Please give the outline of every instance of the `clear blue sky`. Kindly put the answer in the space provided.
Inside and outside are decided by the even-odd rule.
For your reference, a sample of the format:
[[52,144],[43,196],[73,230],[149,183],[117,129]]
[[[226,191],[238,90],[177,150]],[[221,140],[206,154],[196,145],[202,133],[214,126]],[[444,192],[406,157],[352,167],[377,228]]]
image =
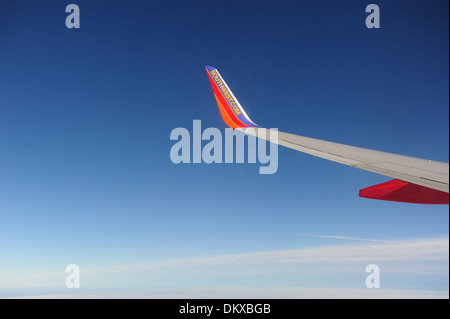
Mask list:
[[[84,269],[296,249],[307,249],[339,244],[352,246],[360,241],[311,236],[341,236],[379,240],[410,241],[449,238],[448,206],[427,206],[377,201],[358,198],[359,189],[389,180],[385,177],[355,169],[280,147],[278,172],[273,175],[258,175],[258,164],[173,164],[170,160],[170,132],[178,126],[191,130],[193,119],[202,119],[202,126],[225,129],[203,66],[216,66],[251,118],[260,125],[316,138],[444,162],[449,162],[449,1],[121,1],[74,1],[81,9],[81,29],[66,29],[66,2],[40,1],[2,1],[0,5],[0,279],[0,288],[58,286],[52,281],[39,281],[40,274],[61,272],[72,262]],[[236,266],[163,268],[157,278],[148,272],[126,271],[82,281],[87,288],[234,286],[363,287],[365,272],[354,265],[337,266],[324,277],[307,264],[289,263],[279,267],[273,264],[241,269]],[[448,257],[426,262],[427,271],[384,277],[385,288],[448,289]],[[377,3],[381,11],[381,29],[367,29],[365,8],[368,3]],[[388,266],[406,269],[412,265],[404,261]]]

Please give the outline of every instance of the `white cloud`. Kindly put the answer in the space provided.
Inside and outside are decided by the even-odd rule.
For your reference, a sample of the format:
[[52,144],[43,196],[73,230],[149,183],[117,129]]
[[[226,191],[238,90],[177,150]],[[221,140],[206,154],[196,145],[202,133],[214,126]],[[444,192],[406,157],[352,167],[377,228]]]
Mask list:
[[14,298],[37,299],[142,299],[229,299],[246,299],[250,298],[257,299],[449,299],[449,294],[445,291],[398,290],[396,289],[356,289],[310,288],[276,287],[266,288],[231,287],[227,288],[182,288],[148,289],[120,290],[87,292],[76,292],[53,294],[16,297]]
[[389,240],[368,239],[364,238],[351,237],[345,236],[341,236],[323,235],[310,235],[310,237],[321,238],[335,239],[350,240],[355,241],[374,242],[393,242]]
[[[346,244],[252,253],[177,259],[137,264],[131,264],[96,267],[81,267],[81,278],[82,286],[87,282],[95,283],[101,286],[101,276],[106,280],[118,280],[120,276],[126,286],[127,282],[127,274],[136,271],[145,276],[155,276],[156,272],[142,272],[148,270],[168,270],[170,275],[175,274],[179,276],[184,273],[194,273],[191,271],[203,271],[212,276],[217,275],[216,270],[225,271],[233,276],[245,274],[258,275],[270,273],[277,276],[290,265],[294,266],[292,271],[303,272],[308,271],[312,274],[329,271],[336,274],[355,270],[355,267],[360,268],[360,263],[383,263],[383,270],[394,271],[403,271],[406,264],[408,273],[444,275],[448,274],[449,238],[435,238],[389,241],[368,241],[357,238]],[[62,268],[60,272],[20,274],[16,272],[12,273],[0,273],[0,287],[4,288],[25,287],[36,287],[63,286],[67,275]],[[333,238],[337,236],[326,236]]]
[[230,265],[248,265],[290,263],[318,263],[371,262],[421,260],[449,260],[449,238],[432,238],[430,239],[405,240],[360,244],[330,245],[317,247],[243,254],[239,254],[207,257],[186,259],[178,259],[156,262],[126,265],[92,268],[89,270],[93,272],[114,271],[120,271],[174,267],[201,266]]

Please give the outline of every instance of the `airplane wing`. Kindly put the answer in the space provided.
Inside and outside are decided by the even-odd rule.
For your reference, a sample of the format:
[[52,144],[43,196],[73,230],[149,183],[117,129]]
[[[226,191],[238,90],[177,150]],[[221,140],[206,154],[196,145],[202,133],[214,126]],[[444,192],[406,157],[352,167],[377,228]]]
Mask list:
[[392,201],[426,204],[449,204],[449,164],[445,163],[384,152],[342,144],[292,134],[278,131],[278,137],[276,141],[270,139],[270,129],[265,129],[256,124],[250,119],[221,76],[217,69],[206,65],[206,70],[221,114],[224,121],[230,128],[274,142],[286,147],[318,157],[390,177],[395,179],[363,189],[359,193],[360,197]]

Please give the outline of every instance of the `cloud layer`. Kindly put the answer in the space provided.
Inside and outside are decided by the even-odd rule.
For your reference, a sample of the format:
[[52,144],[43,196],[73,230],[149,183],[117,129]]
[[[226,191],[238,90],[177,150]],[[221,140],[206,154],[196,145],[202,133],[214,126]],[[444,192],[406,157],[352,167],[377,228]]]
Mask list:
[[[181,282],[183,286],[197,286],[202,284],[199,280],[205,277],[203,284],[212,281],[222,282],[224,273],[232,280],[252,278],[262,278],[258,282],[263,282],[267,285],[277,285],[284,276],[290,278],[319,278],[324,275],[335,278],[348,273],[365,276],[362,266],[373,263],[383,265],[383,275],[395,274],[414,276],[414,280],[420,276],[437,276],[448,278],[449,241],[447,237],[389,241],[367,240],[359,238],[336,236],[320,236],[332,239],[347,239],[350,243],[324,246],[241,254],[236,254],[166,260],[135,264],[107,265],[100,267],[91,267],[80,265],[82,287],[101,287],[105,284],[120,283],[121,287],[133,288],[133,283],[149,282],[149,285],[177,285]],[[58,269],[44,273],[0,272],[0,287],[5,288],[36,287],[64,287],[66,276],[65,269]],[[275,279],[271,282],[266,280],[268,275]]]
[[53,294],[18,297],[13,298],[38,299],[246,299],[250,298],[257,299],[449,299],[449,292],[439,291],[403,290],[389,289],[340,289],[318,288],[295,288],[289,287],[255,288],[232,287],[230,288],[194,288],[146,289],[105,291],[85,292],[76,292]]
[[[231,265],[246,265],[300,263],[333,263],[356,262],[399,262],[411,260],[421,260],[425,261],[440,260],[449,260],[449,238],[432,238],[430,239],[424,239],[393,241],[377,241],[374,243],[356,244],[332,245],[317,247],[243,254],[216,256],[186,259],[178,259],[138,264],[93,268],[89,270],[95,272],[112,271],[121,271],[173,267],[202,266]],[[350,237],[343,237],[347,239]]]

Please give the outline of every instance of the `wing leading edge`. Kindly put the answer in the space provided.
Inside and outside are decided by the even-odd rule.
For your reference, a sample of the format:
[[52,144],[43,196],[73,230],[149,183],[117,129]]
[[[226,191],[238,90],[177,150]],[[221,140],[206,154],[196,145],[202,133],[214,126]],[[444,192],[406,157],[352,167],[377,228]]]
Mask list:
[[[366,188],[360,191],[360,197],[392,201],[427,204],[449,204],[449,164],[445,163],[384,152],[337,143],[306,137],[278,131],[278,144],[302,152],[318,157],[390,177],[394,180]],[[206,66],[207,71],[222,117],[227,125],[233,129],[237,129],[247,134],[253,135],[270,141],[270,130],[267,128],[265,137],[258,132],[260,126],[256,125],[248,116],[216,69]],[[218,75],[214,78],[214,73]]]

